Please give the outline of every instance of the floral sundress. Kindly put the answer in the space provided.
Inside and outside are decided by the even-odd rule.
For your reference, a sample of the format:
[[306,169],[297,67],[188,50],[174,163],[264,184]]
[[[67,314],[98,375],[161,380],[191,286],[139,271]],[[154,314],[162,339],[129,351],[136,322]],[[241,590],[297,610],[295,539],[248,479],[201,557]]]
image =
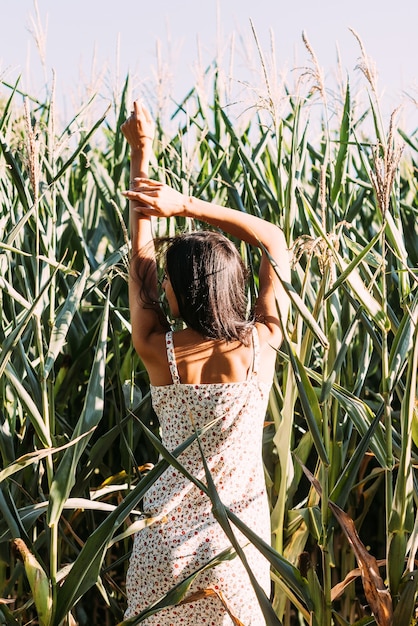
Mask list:
[[[269,511],[262,458],[262,434],[270,385],[258,380],[259,354],[258,332],[253,327],[253,367],[246,381],[231,383],[181,384],[175,358],[172,331],[166,334],[166,348],[173,383],[165,386],[151,386],[152,403],[160,422],[162,442],[170,452],[186,439],[209,423],[214,424],[200,436],[201,447],[221,501],[258,535],[269,543],[271,538]],[[211,501],[203,492],[171,465],[151,487],[144,499],[144,511],[159,520],[136,533],[126,581],[128,603],[125,618],[135,615],[154,603],[176,584],[230,546],[230,542],[213,515]],[[147,626],[229,626],[233,623],[228,610],[246,626],[266,626],[247,572],[238,556],[200,573],[189,588],[188,597],[202,590],[210,590],[205,597],[161,610],[141,623]],[[258,581],[268,596],[270,591],[270,564],[232,524],[234,532],[244,549],[248,562]],[[206,484],[201,452],[195,440],[178,458],[188,471]]]

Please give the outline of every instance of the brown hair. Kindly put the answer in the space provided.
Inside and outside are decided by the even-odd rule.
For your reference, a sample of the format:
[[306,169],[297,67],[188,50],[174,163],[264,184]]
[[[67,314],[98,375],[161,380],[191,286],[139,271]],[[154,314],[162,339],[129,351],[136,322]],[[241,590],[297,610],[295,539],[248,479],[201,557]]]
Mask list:
[[234,244],[222,234],[214,231],[203,230],[182,234],[172,238],[165,238],[156,243],[159,247],[162,243],[165,250],[166,270],[176,297],[181,317],[188,326],[208,338],[231,340],[238,340],[245,344],[249,344],[249,332],[253,321],[247,319],[247,306],[246,285],[248,272]]

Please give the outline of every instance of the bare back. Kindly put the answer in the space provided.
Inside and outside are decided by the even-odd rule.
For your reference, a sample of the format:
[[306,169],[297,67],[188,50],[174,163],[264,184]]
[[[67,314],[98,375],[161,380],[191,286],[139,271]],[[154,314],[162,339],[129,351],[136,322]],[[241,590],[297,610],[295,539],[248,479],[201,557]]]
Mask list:
[[[241,382],[247,379],[253,364],[254,352],[252,344],[246,346],[238,341],[228,342],[221,340],[206,339],[194,330],[187,328],[173,334],[175,356],[181,382],[185,384],[200,384]],[[171,376],[165,346],[165,333],[156,333],[150,340],[149,350],[144,362],[149,374],[151,384],[155,386],[162,386],[171,384]],[[276,352],[269,343],[269,333],[267,327],[262,324],[256,324],[259,339],[261,362],[259,374],[259,379],[263,382],[271,383],[275,366]]]

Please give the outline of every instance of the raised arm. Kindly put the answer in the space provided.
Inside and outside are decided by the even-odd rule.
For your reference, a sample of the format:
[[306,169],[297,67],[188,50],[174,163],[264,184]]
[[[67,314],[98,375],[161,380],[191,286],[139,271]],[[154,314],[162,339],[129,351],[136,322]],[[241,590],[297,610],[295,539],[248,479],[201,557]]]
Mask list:
[[[147,339],[152,332],[165,330],[159,302],[156,260],[151,222],[151,215],[143,213],[144,207],[142,201],[132,197],[129,202],[130,216],[131,258],[130,263],[129,286],[129,301],[132,329],[132,338],[133,344],[138,353],[143,357],[147,347]],[[139,101],[135,101],[130,117],[122,124],[121,130],[130,146],[130,187],[134,187],[136,178],[148,176],[149,163],[152,151],[152,145],[154,134],[154,123],[148,111]]]
[[[270,329],[272,345],[276,346],[280,344],[282,337],[281,320],[286,324],[289,307],[289,299],[280,279],[290,283],[290,270],[289,255],[283,232],[276,226],[260,218],[249,214],[192,197],[188,197],[160,182],[152,180],[138,179],[135,189],[124,193],[131,200],[136,199],[147,204],[143,214],[165,217],[181,216],[193,218],[217,227],[229,234],[253,245],[261,247],[263,251],[259,277],[259,294],[256,306],[256,317]],[[281,311],[278,317],[277,307]]]

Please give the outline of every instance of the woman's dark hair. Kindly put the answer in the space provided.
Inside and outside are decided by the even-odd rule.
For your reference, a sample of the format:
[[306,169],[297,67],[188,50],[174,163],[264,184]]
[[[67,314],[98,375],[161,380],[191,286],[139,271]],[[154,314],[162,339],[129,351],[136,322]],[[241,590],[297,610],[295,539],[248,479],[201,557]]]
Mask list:
[[238,340],[245,344],[249,344],[250,338],[249,331],[252,324],[247,318],[246,284],[248,272],[234,244],[221,233],[205,230],[185,233],[175,237],[163,239],[165,252],[166,268],[178,305],[181,317],[188,326],[208,338],[232,340]]

